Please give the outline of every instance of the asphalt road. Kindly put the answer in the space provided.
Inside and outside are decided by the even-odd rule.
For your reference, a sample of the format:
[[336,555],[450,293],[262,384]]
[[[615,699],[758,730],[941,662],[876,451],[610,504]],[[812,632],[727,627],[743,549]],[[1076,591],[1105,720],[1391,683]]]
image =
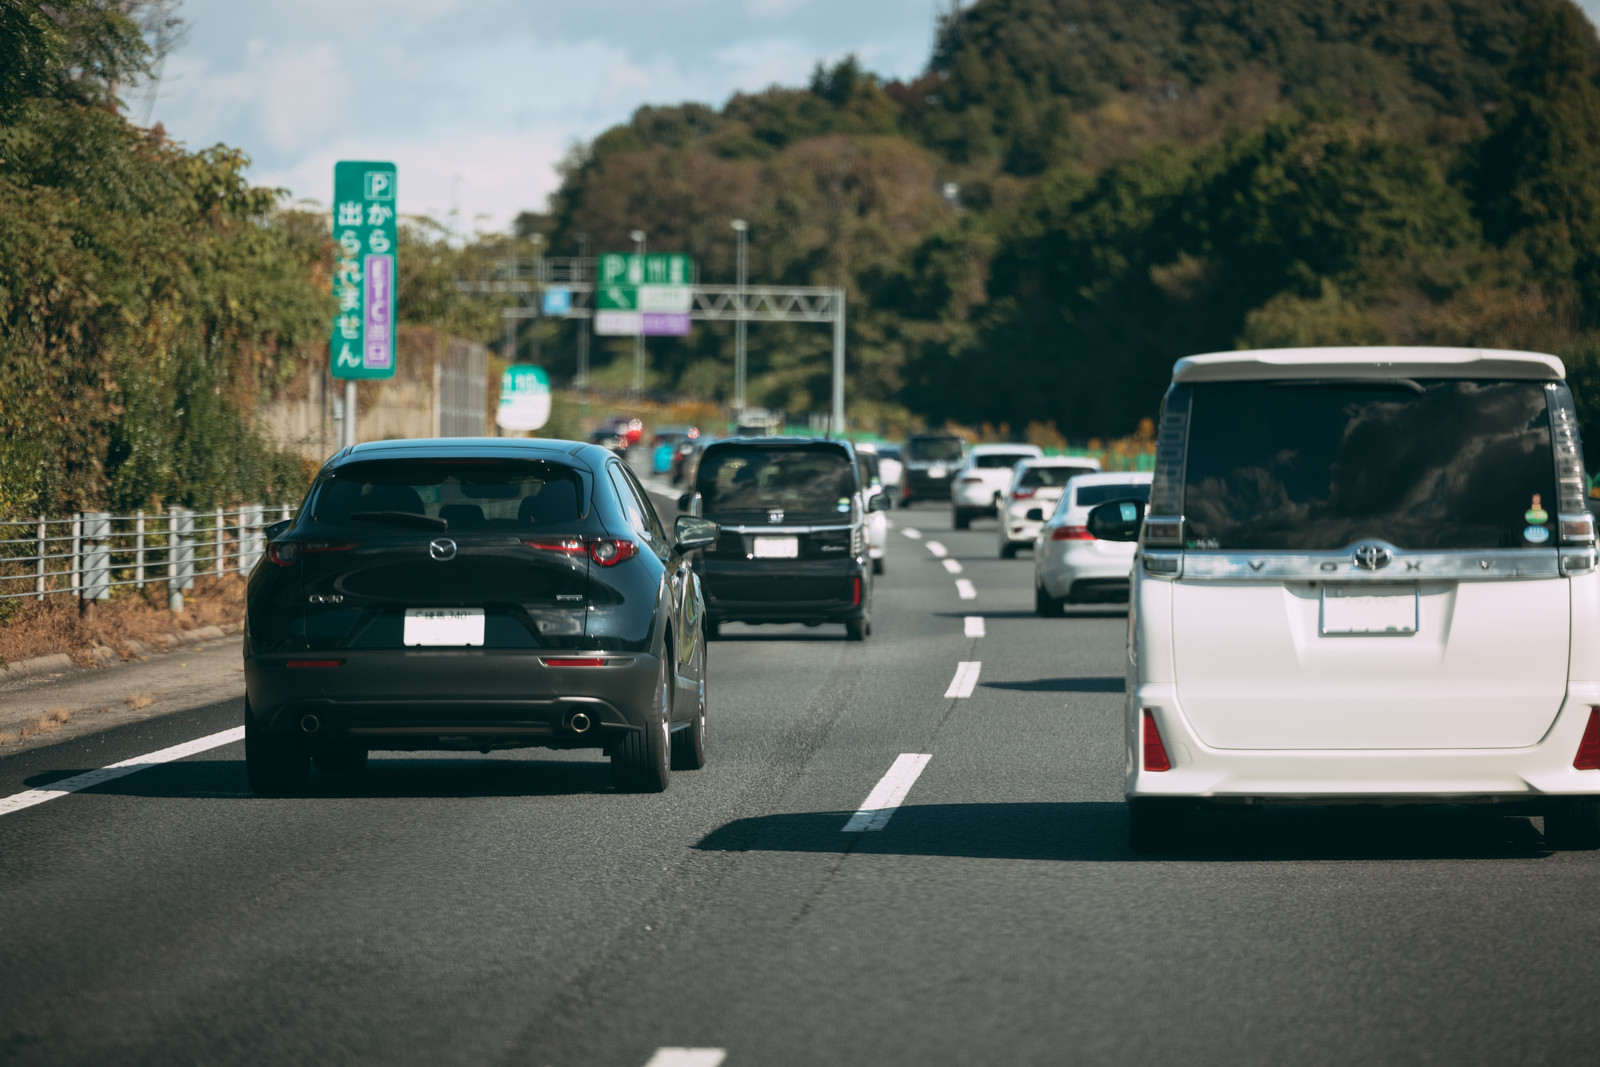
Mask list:
[[[725,1050],[724,1064],[1223,1063],[1593,1063],[1600,992],[1600,854],[1547,854],[1534,823],[1455,810],[1394,814],[1306,811],[1207,817],[1183,854],[1148,860],[1127,851],[1120,793],[1123,613],[1098,609],[1055,621],[1033,617],[1030,559],[997,560],[991,523],[952,533],[946,508],[894,511],[888,571],[876,584],[873,637],[850,645],[835,628],[733,627],[711,650],[710,763],[658,796],[615,795],[599,757],[531,751],[487,757],[380,755],[353,786],[318,777],[309,798],[251,798],[234,743],[0,816],[0,1064],[42,1064],[717,1064],[717,1053],[660,1053],[661,1048]],[[0,760],[0,801],[21,791],[238,725],[242,702],[231,699]],[[905,754],[929,756],[882,830],[845,832],[853,814]],[[962,662],[980,664],[967,696],[947,696]],[[927,547],[933,539],[962,567],[956,576]],[[960,599],[955,579],[971,581],[977,599]]]

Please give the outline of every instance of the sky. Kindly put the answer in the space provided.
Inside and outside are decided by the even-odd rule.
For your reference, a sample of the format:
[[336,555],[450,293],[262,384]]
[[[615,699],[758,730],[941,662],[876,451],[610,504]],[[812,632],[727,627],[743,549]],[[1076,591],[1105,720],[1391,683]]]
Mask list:
[[867,68],[889,78],[914,76],[925,66],[930,50],[936,0],[319,0],[182,0],[187,37],[166,62],[154,101],[135,92],[128,101],[134,119],[162,123],[172,137],[194,150],[222,141],[250,154],[254,183],[287,188],[293,197],[325,203],[330,198],[333,164],[342,158],[396,162],[400,211],[446,220],[458,195],[461,231],[504,229],[520,209],[540,210],[558,182],[555,166],[569,148],[628,118],[638,105],[697,101],[720,106],[733,92],[804,83],[815,65],[855,53]]

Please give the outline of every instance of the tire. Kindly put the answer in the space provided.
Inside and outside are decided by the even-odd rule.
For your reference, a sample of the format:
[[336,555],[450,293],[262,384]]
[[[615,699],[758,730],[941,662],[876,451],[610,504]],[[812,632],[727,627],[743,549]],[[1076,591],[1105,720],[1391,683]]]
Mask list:
[[1180,846],[1185,838],[1186,813],[1181,802],[1162,798],[1132,798],[1127,801],[1129,821],[1129,845],[1134,852],[1169,852]]
[[247,699],[245,713],[245,745],[247,777],[253,793],[258,796],[296,796],[305,792],[310,770],[310,758],[303,742],[299,737],[268,734],[256,727]]
[[1043,587],[1035,585],[1035,612],[1039,617],[1048,618],[1060,618],[1065,616],[1062,601],[1048,594]]
[[1588,851],[1600,849],[1600,799],[1582,798],[1560,801],[1546,811],[1544,818],[1544,838],[1548,848],[1568,851]]
[[846,620],[846,637],[848,641],[855,642],[863,641],[871,632],[871,626],[869,621],[865,619]]
[[875,575],[883,575],[885,571],[884,559],[880,557],[872,560],[872,573]]
[[1008,540],[1001,543],[998,556],[1002,559],[1015,559],[1019,545],[1017,543]]
[[674,771],[696,770],[703,768],[706,762],[707,731],[706,718],[706,689],[704,648],[702,648],[701,675],[694,719],[690,727],[676,731],[671,736],[671,766]]
[[643,730],[627,732],[611,759],[613,785],[619,792],[656,793],[664,791],[670,783],[672,746],[670,733],[671,711],[673,695],[668,658],[671,654],[671,637],[669,632],[660,658],[661,669],[656,692]]
[[324,773],[345,774],[356,774],[366,769],[369,756],[368,750],[363,747],[341,746],[320,751],[314,754],[313,761],[317,770]]
[[952,518],[953,527],[957,530],[965,530],[970,528],[971,520],[971,513],[966,509],[958,507],[953,509]]

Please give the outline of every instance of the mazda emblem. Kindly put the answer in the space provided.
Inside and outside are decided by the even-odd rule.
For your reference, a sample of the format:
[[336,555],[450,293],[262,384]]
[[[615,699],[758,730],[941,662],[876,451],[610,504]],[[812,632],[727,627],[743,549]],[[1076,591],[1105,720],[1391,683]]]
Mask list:
[[438,538],[431,541],[429,545],[429,553],[434,560],[445,561],[453,559],[457,552],[457,545],[453,540],[446,538]]
[[1392,561],[1393,555],[1392,551],[1382,545],[1371,543],[1358,545],[1354,551],[1354,562],[1356,566],[1369,571],[1375,571],[1386,566]]

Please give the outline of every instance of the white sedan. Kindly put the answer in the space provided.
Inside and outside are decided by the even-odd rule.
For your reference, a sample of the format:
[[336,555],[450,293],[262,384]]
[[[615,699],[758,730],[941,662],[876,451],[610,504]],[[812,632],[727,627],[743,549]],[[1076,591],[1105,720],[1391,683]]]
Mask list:
[[1053,512],[1067,482],[1075,476],[1098,472],[1101,468],[1100,460],[1089,457],[1048,457],[1025,460],[1015,467],[1010,488],[1001,507],[997,526],[1000,558],[1013,558],[1020,547],[1032,545],[1047,515]]
[[1080,475],[1069,480],[1053,515],[1039,530],[1034,548],[1036,613],[1045,617],[1061,617],[1064,604],[1096,600],[1125,600],[1128,596],[1131,569],[1137,547],[1135,543],[1096,540],[1086,528],[1087,515],[1094,506],[1114,500],[1148,500],[1152,478],[1149,472],[1113,472]]
[[1018,462],[1043,457],[1042,448],[1029,444],[980,444],[972,447],[963,464],[951,481],[952,517],[954,529],[968,529],[972,518],[979,515],[997,515],[1005,493],[1009,490],[1013,470]]

